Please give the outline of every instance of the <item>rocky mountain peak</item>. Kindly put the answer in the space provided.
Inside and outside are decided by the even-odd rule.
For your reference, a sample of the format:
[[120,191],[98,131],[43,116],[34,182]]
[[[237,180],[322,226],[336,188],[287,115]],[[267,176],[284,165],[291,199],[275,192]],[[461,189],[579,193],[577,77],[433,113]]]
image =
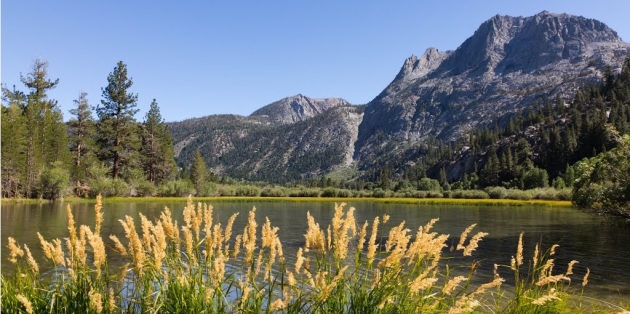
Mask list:
[[451,51],[441,52],[436,48],[432,47],[426,50],[423,55],[419,58],[413,54],[408,58],[405,61],[399,73],[396,77],[396,79],[400,79],[407,80],[420,78],[426,75],[435,69],[450,55]]
[[263,107],[254,112],[249,116],[267,116],[273,123],[284,124],[289,124],[308,119],[320,114],[332,108],[351,104],[342,98],[327,98],[317,99],[307,97],[301,94],[294,95],[296,96],[287,97]]
[[480,75],[487,72],[521,71],[528,72],[538,69],[543,66],[566,59],[572,62],[590,53],[594,45],[601,43],[608,45],[623,42],[616,32],[601,22],[596,20],[564,13],[560,14],[543,11],[531,17],[516,17],[496,15],[482,24],[469,39],[468,39],[454,52],[452,57],[441,65],[440,72],[448,72],[452,74],[470,71]]

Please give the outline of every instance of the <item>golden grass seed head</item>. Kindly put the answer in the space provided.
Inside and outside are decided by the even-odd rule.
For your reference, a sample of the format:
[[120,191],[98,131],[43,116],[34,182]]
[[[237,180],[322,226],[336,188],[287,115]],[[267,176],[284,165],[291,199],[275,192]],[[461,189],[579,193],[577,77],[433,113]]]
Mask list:
[[556,294],[555,288],[551,288],[549,294],[543,296],[532,301],[532,304],[540,306],[543,305],[548,302],[555,300],[560,300],[560,299]]
[[463,256],[471,256],[473,251],[478,247],[478,242],[482,240],[482,238],[488,235],[488,233],[482,232],[478,232],[478,233],[474,235],[471,239],[469,243],[465,248],[463,254]]
[[374,220],[368,245],[366,256],[368,267],[372,265],[378,245],[376,242],[377,234],[378,233],[379,217],[377,216]]
[[587,271],[583,278],[582,285],[584,288],[588,283],[588,278],[590,274],[590,270],[591,269],[587,268]]
[[548,284],[555,283],[556,283],[562,280],[570,281],[570,278],[566,276],[563,274],[558,274],[560,275],[545,276],[535,283],[537,287],[538,286],[544,286]]
[[66,212],[68,219],[68,226],[69,236],[71,243],[70,248],[73,248],[77,240],[76,230],[75,227],[75,223],[71,209],[70,205],[68,204],[66,208]]
[[54,245],[52,248],[53,248],[53,259],[56,265],[64,266],[65,267],[66,266],[64,253],[62,244],[61,240],[57,239],[53,239],[52,241]]
[[464,244],[466,239],[468,235],[476,225],[476,223],[474,224],[472,224],[464,230],[460,236],[460,239],[458,244],[457,245],[456,249],[459,250],[464,250],[465,248]]
[[114,310],[117,308],[116,303],[115,296],[113,288],[109,288],[109,293],[108,302],[110,313],[115,311]]
[[285,302],[282,299],[278,298],[270,305],[270,311],[274,312],[277,311],[284,309],[286,305],[285,306]]
[[232,257],[236,259],[240,251],[242,240],[242,235],[237,235],[235,239],[234,249],[233,250]]
[[93,291],[95,290],[91,290],[88,294],[90,299],[90,307],[96,311],[96,313],[101,313],[103,309],[102,299],[102,295],[100,293]]
[[523,264],[523,232],[521,232],[519,237],[517,249],[516,260],[516,266],[519,267]]
[[31,269],[35,274],[39,273],[39,267],[37,263],[33,257],[30,250],[26,244],[24,244],[24,249],[26,253],[26,260]]
[[303,252],[302,248],[299,248],[297,254],[297,256],[295,264],[295,273],[298,274],[299,274],[305,259],[303,256]]
[[32,304],[25,296],[21,294],[17,294],[16,298],[25,308],[26,313],[32,314],[33,312]]
[[457,276],[447,281],[443,289],[442,288],[442,293],[445,295],[449,295],[458,287],[460,283],[466,281],[467,279],[466,277],[462,276]]
[[548,255],[552,256],[555,255],[556,250],[559,246],[558,244],[554,244],[550,249],[550,254]]
[[103,220],[103,214],[101,211],[102,207],[102,197],[99,193],[96,198],[96,202],[94,210],[95,210],[95,231],[93,231],[97,234],[100,234],[100,231]]
[[381,223],[385,224],[389,221],[390,217],[389,215],[385,214],[383,216],[383,222]]
[[576,260],[571,260],[573,261],[569,262],[565,276],[567,276],[567,277],[573,274],[573,266],[578,263],[580,263]]
[[533,268],[537,268],[536,267],[538,263],[539,251],[539,246],[540,245],[536,244],[533,259]]
[[[7,246],[10,250],[9,259],[10,262],[16,264],[17,262],[17,257],[23,257],[24,255],[24,250],[21,249],[14,238],[10,237],[9,236]],[[40,241],[43,241],[43,239],[39,233],[38,234],[40,237]],[[41,246],[44,246],[43,242]]]
[[229,219],[226,225],[224,236],[225,242],[230,241],[232,233],[233,227],[233,225],[239,213],[234,213]]
[[248,219],[248,223],[245,228],[243,234],[242,246],[245,251],[245,256],[244,263],[247,264],[251,262],[253,258],[254,252],[256,245],[256,232],[257,224],[255,220],[255,213],[256,209],[255,207],[249,212]]
[[359,255],[362,251],[366,240],[367,232],[367,228],[369,224],[367,220],[366,220],[361,228],[360,232],[359,233],[357,248],[357,252]]

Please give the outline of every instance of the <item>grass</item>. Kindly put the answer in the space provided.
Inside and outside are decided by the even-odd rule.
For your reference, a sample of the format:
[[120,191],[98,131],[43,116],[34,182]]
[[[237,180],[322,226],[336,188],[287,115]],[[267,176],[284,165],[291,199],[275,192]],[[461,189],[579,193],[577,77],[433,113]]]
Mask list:
[[[196,197],[192,199],[196,202],[333,202],[369,202],[403,204],[451,205],[470,205],[493,206],[536,206],[559,207],[571,207],[572,203],[568,201],[544,200],[523,200],[501,199],[483,199],[427,198],[348,198],[296,197],[246,197],[227,196],[223,197]],[[104,203],[123,202],[184,202],[189,199],[186,197],[111,197],[102,199]],[[47,203],[47,200],[33,199],[2,199],[2,204],[34,204]],[[95,203],[97,199],[75,198],[65,198],[63,202],[70,203]]]
[[[105,240],[100,234],[103,217],[101,197],[95,203],[95,226],[76,226],[68,205],[68,238],[49,240],[38,234],[51,275],[40,274],[41,264],[33,259],[29,248],[9,238],[9,260],[16,265],[17,273],[2,275],[1,305],[3,313],[173,313],[178,312],[255,313],[465,313],[473,311],[493,313],[574,313],[588,310],[580,306],[580,292],[588,281],[588,271],[582,266],[579,277],[574,274],[575,261],[566,266],[554,264],[555,245],[545,251],[537,246],[535,252],[523,252],[522,234],[516,252],[506,254],[506,265],[495,265],[491,280],[480,284],[474,281],[478,263],[472,255],[487,233],[473,232],[474,224],[464,230],[454,251],[461,252],[461,259],[470,262],[470,266],[451,268],[446,257],[449,235],[431,232],[435,219],[413,231],[403,223],[390,227],[386,237],[381,237],[378,229],[387,226],[389,216],[375,217],[371,223],[355,221],[353,208],[346,209],[345,204],[334,204],[334,216],[326,228],[308,214],[304,245],[298,249],[294,263],[287,263],[277,229],[267,218],[262,226],[257,224],[255,208],[249,212],[246,226],[241,230],[232,230],[238,213],[225,222],[213,222],[213,207],[187,199],[182,223],[173,220],[168,208],[154,222],[141,215],[139,225],[129,215],[119,220],[125,231],[125,239],[112,236]],[[120,271],[108,269],[108,259],[113,256],[125,262]]]

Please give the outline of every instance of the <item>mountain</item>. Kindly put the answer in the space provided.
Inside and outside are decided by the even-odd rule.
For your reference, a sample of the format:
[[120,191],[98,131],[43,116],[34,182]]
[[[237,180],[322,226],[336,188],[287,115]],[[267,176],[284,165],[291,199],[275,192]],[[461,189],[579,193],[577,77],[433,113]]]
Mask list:
[[298,94],[298,95],[284,98],[261,108],[252,113],[250,116],[267,116],[272,122],[280,124],[288,124],[306,120],[324,112],[325,111],[338,106],[346,106],[351,105],[346,100],[339,98],[331,98],[317,99],[311,98]]
[[[352,106],[341,98],[312,99],[302,95],[288,97],[260,108],[249,116],[220,115],[188,120],[170,124],[175,140],[177,159],[180,166],[189,165],[195,148],[199,147],[212,170],[218,174],[247,179],[280,182],[320,176],[349,167],[373,176],[380,168],[391,167],[397,172],[406,167],[424,163],[431,175],[439,171],[434,165],[442,152],[465,149],[472,134],[486,128],[503,127],[513,118],[542,108],[541,103],[556,100],[557,105],[569,108],[576,91],[585,85],[599,84],[608,68],[613,72],[619,72],[625,58],[630,57],[630,46],[603,22],[583,17],[544,11],[531,17],[495,16],[480,25],[473,35],[452,52],[429,48],[420,57],[413,55],[405,60],[399,72],[388,86],[365,106]],[[460,179],[464,173],[472,171],[481,157],[468,152],[455,166],[449,166],[447,176],[450,181]]]
[[473,35],[454,51],[440,51],[431,47],[419,58],[413,55],[405,61],[398,75],[378,96],[367,105],[355,150],[355,159],[360,160],[361,168],[366,169],[374,165],[375,156],[402,154],[432,136],[447,142],[461,140],[471,131],[495,122],[504,125],[510,117],[541,99],[551,99],[556,95],[566,98],[572,95],[581,85],[599,83],[606,65],[614,66],[613,70],[618,70],[626,56],[630,55],[630,44],[623,42],[616,32],[597,20],[565,14],[556,14],[544,11],[534,16],[526,17],[495,16],[482,24]]
[[299,95],[283,99],[263,107],[247,117],[235,115],[215,115],[169,123],[169,127],[174,138],[176,159],[180,166],[190,165],[195,150],[199,148],[211,170],[217,174],[246,179],[276,182],[321,176],[337,169],[349,166],[353,162],[354,147],[358,134],[358,126],[362,119],[363,107],[350,105],[347,101],[337,98],[314,99]]

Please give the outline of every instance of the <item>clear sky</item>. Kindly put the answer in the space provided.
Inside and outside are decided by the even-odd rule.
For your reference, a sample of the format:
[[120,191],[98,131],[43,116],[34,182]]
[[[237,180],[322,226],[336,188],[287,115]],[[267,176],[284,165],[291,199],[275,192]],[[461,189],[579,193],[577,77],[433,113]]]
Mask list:
[[25,90],[18,77],[29,72],[34,59],[39,58],[49,61],[49,78],[60,78],[59,86],[48,95],[58,101],[66,121],[80,92],[87,92],[90,105],[98,105],[108,76],[120,59],[126,64],[134,83],[130,91],[138,94],[138,120],[142,121],[152,99],[156,98],[166,121],[177,121],[214,114],[231,114],[248,115],[258,108],[285,97],[300,93],[313,98],[341,97],[355,104],[366,104],[382,91],[398,72],[405,59],[413,54],[420,55],[430,46],[443,50],[454,50],[485,21],[495,15],[530,16],[545,10],[557,13],[566,13],[598,19],[616,31],[626,41],[630,41],[630,1],[624,0],[599,2],[578,0],[478,1],[359,1],[347,0],[289,1],[134,1],[6,0],[1,2],[1,83]]

